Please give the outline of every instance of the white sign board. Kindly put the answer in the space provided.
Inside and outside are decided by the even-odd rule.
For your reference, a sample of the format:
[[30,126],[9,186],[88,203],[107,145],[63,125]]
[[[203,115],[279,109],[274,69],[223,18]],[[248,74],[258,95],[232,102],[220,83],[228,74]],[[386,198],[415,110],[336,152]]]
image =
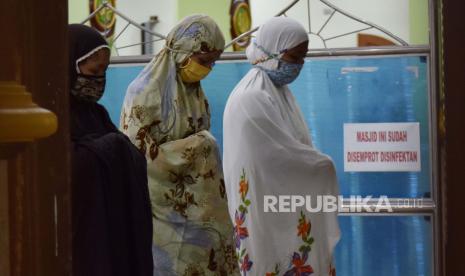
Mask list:
[[374,123],[344,124],[344,171],[351,172],[414,171],[421,171],[420,144],[419,122],[413,123]]

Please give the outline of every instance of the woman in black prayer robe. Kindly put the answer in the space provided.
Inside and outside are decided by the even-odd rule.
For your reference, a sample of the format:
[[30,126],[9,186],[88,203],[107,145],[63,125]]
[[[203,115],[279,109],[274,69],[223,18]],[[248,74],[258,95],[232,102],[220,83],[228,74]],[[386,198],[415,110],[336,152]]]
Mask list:
[[110,50],[106,41],[96,30],[83,25],[74,24],[69,26],[69,40],[70,122],[72,145],[72,214],[73,275],[78,276],[119,276],[153,276],[152,241],[152,224],[150,203],[147,184],[146,161],[144,157],[130,141],[112,123],[105,108],[97,102],[103,94],[105,86],[105,73],[109,64]]

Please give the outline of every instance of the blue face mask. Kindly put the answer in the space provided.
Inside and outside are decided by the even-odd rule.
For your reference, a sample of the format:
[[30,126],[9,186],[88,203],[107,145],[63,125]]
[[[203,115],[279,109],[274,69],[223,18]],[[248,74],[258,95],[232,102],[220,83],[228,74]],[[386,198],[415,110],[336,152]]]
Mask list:
[[286,62],[282,60],[279,60],[279,65],[277,69],[276,70],[272,70],[266,69],[260,67],[261,69],[265,71],[271,80],[276,86],[280,87],[288,84],[294,81],[298,76],[303,66],[303,64],[297,64]]

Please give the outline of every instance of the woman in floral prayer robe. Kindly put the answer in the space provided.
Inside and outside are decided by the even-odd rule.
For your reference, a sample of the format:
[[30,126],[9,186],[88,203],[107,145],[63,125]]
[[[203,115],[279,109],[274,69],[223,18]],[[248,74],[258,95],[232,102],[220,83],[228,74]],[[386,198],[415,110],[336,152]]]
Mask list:
[[229,218],[221,163],[215,139],[209,131],[210,125],[210,115],[208,102],[201,87],[200,80],[208,74],[224,48],[224,38],[218,26],[210,17],[202,15],[192,15],[183,20],[169,33],[165,46],[128,87],[121,115],[121,129],[146,157],[153,218],[153,248],[155,275],[235,275],[238,271],[232,239],[232,224]]
[[[281,17],[271,19],[261,26],[256,37],[247,49],[247,57],[253,67],[239,83],[229,97],[224,114],[224,168],[230,215],[234,219],[235,243],[242,275],[270,275],[299,276],[316,275],[321,276],[336,275],[332,262],[333,250],[339,238],[339,230],[336,212],[321,212],[315,206],[319,196],[330,196],[334,199],[339,194],[335,170],[332,160],[317,150],[312,143],[309,130],[301,113],[300,109],[287,85],[296,79],[304,63],[304,59],[308,50],[308,35],[304,28],[295,20]],[[310,196],[315,213],[308,211],[306,207],[301,205],[306,196]],[[293,210],[290,196],[294,196],[301,206]]]

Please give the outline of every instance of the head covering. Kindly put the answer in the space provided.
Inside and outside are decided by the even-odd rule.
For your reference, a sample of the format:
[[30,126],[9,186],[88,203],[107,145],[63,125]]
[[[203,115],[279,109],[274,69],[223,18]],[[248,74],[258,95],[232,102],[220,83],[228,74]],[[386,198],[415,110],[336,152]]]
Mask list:
[[[329,275],[334,248],[340,235],[336,212],[308,212],[305,207],[287,212],[277,213],[266,207],[270,201],[264,198],[274,197],[275,201],[274,208],[278,208],[289,199],[279,196],[310,196],[313,209],[318,196],[338,196],[338,187],[334,164],[331,158],[320,152],[313,146],[310,136],[310,132],[298,105],[287,85],[280,87],[275,86],[264,70],[253,67],[238,84],[228,98],[224,113],[223,126],[223,165],[230,217],[234,222],[236,249],[243,274],[252,275],[262,275],[274,273],[279,269],[279,275],[296,275],[304,270],[309,275]],[[273,18],[262,26],[254,44],[247,49],[247,56],[251,62],[273,55],[278,58],[284,49],[290,49],[308,39],[302,27],[290,18]],[[276,69],[278,62],[273,58],[259,64],[271,70]]]
[[273,17],[264,23],[259,29],[256,36],[246,50],[247,57],[250,63],[257,64],[263,68],[272,70],[278,68],[278,60],[283,55],[285,51],[291,49],[308,40],[308,34],[304,27],[297,21],[291,18],[285,17]]
[[192,15],[185,18],[179,23],[174,28],[168,35],[165,47],[168,53],[172,53],[176,64],[181,64],[186,58],[191,56],[194,52],[200,52],[202,44],[206,45],[210,51],[217,50],[224,50],[225,41],[222,33],[218,25],[214,22],[212,18],[206,15]]
[[[144,69],[130,85],[127,90],[123,106],[123,114],[131,116],[133,106],[143,106],[144,113],[151,115],[142,118],[141,123],[144,125],[152,123],[156,118],[160,119],[165,126],[161,126],[162,132],[167,133],[175,128],[176,120],[176,112],[174,103],[178,95],[196,94],[203,97],[203,92],[200,85],[185,84],[177,74],[178,68],[185,60],[193,54],[200,51],[203,44],[210,50],[224,50],[225,41],[222,32],[211,17],[204,15],[192,15],[185,18],[179,23],[174,28],[169,34],[164,48],[158,54]],[[173,137],[180,137],[177,133]],[[207,118],[203,118],[205,123]],[[120,121],[123,122],[125,118]]]
[[70,87],[73,87],[77,77],[78,71],[79,73],[78,63],[84,60],[92,55],[102,48],[106,48],[110,49],[107,42],[103,36],[96,30],[85,25],[79,24],[72,24],[68,26],[69,46],[69,81]]
[[[111,121],[107,112],[104,107],[99,104],[80,100],[70,93],[70,119],[71,123],[70,127],[72,140],[76,141],[90,134],[100,136],[111,132],[115,132],[118,130]],[[94,53],[103,48],[110,48],[102,35],[97,31],[85,25],[79,24],[72,24],[68,26],[69,48],[69,85],[70,89],[74,86],[77,79],[78,69],[77,70],[78,63],[89,57]]]

